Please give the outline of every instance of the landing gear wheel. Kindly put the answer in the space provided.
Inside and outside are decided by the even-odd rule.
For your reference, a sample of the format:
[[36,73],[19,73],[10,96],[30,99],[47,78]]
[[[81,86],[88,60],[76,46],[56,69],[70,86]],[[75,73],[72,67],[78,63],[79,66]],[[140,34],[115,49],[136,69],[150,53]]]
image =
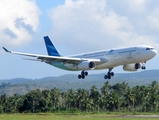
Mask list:
[[111,76],[111,73],[109,72],[108,71],[107,76]]
[[103,77],[106,79],[109,77],[106,75]]
[[141,69],[145,70],[147,68],[144,66],[142,66]]
[[114,72],[111,72],[111,76],[114,76]]
[[82,76],[82,79],[86,78],[85,77],[84,73]]
[[88,76],[88,72],[85,72],[85,76]]
[[142,64],[141,69],[144,70],[146,69],[146,65],[145,67],[146,61],[143,61]]
[[111,76],[108,76],[108,79],[111,79]]
[[86,73],[83,71],[82,70],[81,75],[84,75]]
[[78,75],[78,78],[81,79],[83,77],[80,75]]

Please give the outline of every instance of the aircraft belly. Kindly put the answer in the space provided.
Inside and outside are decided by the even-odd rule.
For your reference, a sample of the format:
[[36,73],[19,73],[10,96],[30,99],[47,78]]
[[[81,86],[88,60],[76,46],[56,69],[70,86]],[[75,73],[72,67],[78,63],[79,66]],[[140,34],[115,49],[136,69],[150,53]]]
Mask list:
[[114,68],[112,67],[117,66],[110,62],[106,62],[108,63],[104,63],[100,65],[97,65],[95,68],[95,70],[99,70],[103,69]]
[[120,65],[123,61],[121,56],[117,56],[119,57],[115,57],[111,60],[114,65]]
[[77,65],[71,64],[64,64],[64,66],[72,70],[76,70],[74,71],[78,70],[77,67]]

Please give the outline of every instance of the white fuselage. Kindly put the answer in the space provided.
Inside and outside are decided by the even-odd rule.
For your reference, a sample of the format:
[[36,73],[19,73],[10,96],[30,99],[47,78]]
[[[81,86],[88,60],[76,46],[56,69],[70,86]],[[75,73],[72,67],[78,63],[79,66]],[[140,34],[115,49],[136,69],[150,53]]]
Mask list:
[[[157,53],[157,52],[153,47],[145,45],[141,45],[139,46],[135,46],[122,48],[118,48],[106,50],[98,51],[94,52],[86,53],[75,55],[70,56],[68,57],[75,58],[81,58],[81,60],[88,59],[95,59],[97,58],[103,61],[103,63],[97,64],[96,63],[96,67],[93,69],[97,70],[104,69],[113,68],[117,66],[123,65],[136,63],[145,62],[149,60],[154,57]],[[54,66],[62,69],[75,71],[78,70],[77,66],[72,64],[67,64],[69,63],[59,65],[59,62],[57,66],[56,63],[52,65]]]

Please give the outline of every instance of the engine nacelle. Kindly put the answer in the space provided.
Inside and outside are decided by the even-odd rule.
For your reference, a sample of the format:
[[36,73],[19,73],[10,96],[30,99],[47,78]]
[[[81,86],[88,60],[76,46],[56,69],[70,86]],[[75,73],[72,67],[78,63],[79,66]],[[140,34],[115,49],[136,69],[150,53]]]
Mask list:
[[93,62],[91,61],[84,61],[80,63],[79,63],[77,67],[79,70],[90,70],[95,68],[96,66],[97,65]]
[[140,63],[135,63],[137,64],[128,64],[123,66],[123,70],[128,71],[136,71],[141,68],[141,67]]

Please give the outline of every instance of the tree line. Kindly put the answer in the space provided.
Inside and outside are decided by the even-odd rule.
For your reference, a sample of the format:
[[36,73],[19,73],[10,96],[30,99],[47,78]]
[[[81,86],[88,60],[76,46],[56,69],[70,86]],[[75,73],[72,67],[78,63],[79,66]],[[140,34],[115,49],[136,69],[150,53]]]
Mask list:
[[38,89],[30,92],[24,95],[19,95],[15,94],[12,96],[8,96],[4,94],[0,96],[0,113],[26,113],[53,112],[59,112],[63,111],[76,112],[78,111],[83,112],[81,111],[91,112],[134,112],[132,111],[139,112],[158,112],[159,110],[159,84],[155,81],[152,82],[152,83],[147,86],[140,86],[130,87],[126,82],[118,83],[114,84],[116,85],[111,85],[107,81],[99,91],[96,86],[92,86],[90,90],[83,89],[73,90],[75,89],[70,89],[62,93],[59,89],[55,88],[54,88],[50,90],[44,90],[42,91]]

